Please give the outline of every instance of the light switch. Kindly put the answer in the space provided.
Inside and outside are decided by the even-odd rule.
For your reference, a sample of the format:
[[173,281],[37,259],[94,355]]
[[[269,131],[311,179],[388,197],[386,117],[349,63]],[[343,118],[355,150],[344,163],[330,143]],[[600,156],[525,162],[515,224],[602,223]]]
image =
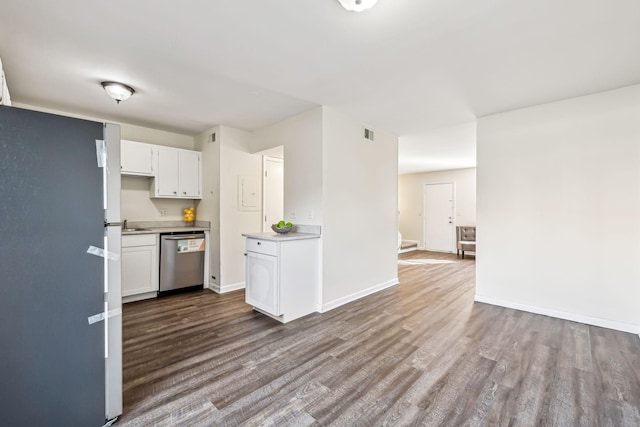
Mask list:
[[307,213],[307,219],[313,219],[313,210],[309,210]]
[[289,219],[296,219],[296,210],[292,210],[289,214]]

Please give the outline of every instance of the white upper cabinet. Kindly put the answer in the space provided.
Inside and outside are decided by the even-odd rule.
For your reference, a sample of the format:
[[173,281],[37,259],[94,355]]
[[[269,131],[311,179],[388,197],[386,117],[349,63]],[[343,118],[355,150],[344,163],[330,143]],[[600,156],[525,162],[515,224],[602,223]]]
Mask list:
[[201,153],[194,151],[155,146],[155,161],[157,168],[154,181],[152,181],[150,190],[152,198],[176,198],[201,199],[202,170],[201,159]]
[[201,198],[201,155],[199,152],[187,151],[178,151],[179,175],[179,191],[181,197],[187,197],[192,199]]
[[152,197],[168,197],[175,198],[179,197],[179,184],[178,161],[178,151],[174,149],[157,147],[157,153],[156,151],[158,168],[155,180],[155,191]]
[[153,145],[127,140],[121,140],[121,172],[123,175],[146,176],[154,176],[153,159]]

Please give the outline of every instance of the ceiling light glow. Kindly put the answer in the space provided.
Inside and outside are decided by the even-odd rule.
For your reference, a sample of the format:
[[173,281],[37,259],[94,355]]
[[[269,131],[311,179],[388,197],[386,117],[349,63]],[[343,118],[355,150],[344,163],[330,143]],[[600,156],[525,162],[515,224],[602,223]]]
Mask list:
[[125,100],[129,99],[135,92],[135,90],[129,86],[121,83],[115,82],[110,82],[102,82],[101,84],[105,91],[118,103]]
[[377,2],[377,0],[338,0],[343,7],[347,10],[357,12],[361,12],[374,6]]

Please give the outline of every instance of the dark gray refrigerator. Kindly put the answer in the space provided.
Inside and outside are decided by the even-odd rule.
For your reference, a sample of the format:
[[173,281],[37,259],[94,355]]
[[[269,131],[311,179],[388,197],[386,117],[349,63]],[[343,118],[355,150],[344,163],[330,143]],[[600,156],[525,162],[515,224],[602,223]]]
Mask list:
[[0,424],[10,426],[101,426],[122,412],[122,355],[120,273],[120,168],[119,163],[120,131],[118,126],[43,113],[0,105],[0,379]]

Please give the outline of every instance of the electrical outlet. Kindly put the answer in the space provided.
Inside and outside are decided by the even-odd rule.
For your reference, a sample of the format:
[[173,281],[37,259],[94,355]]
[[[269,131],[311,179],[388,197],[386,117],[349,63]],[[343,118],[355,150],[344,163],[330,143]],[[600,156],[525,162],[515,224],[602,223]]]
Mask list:
[[167,208],[164,208],[160,209],[160,215],[162,216],[166,216],[168,215],[168,211]]

